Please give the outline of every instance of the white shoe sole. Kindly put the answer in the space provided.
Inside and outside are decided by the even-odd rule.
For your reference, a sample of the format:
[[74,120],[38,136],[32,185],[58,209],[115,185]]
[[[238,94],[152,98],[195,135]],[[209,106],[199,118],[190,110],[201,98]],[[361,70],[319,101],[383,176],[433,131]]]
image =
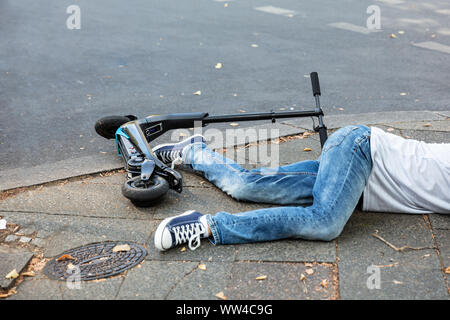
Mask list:
[[163,238],[163,233],[169,221],[173,219],[178,217],[187,215],[192,213],[196,211],[194,210],[189,210],[179,215],[167,218],[162,221],[158,227],[155,233],[154,240],[154,244],[157,249],[161,251],[165,251],[171,248],[173,247],[165,248],[163,246],[163,242],[162,244]]

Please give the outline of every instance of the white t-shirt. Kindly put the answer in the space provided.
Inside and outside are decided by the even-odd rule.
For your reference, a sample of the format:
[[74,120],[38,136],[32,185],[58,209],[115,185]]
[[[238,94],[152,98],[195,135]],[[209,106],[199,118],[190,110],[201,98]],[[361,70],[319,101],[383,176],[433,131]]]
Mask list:
[[363,211],[414,213],[420,214],[433,212],[438,213],[450,213],[450,144],[427,143],[420,141],[404,138],[385,132],[381,129],[372,126],[370,142],[373,168],[364,191],[363,200]]

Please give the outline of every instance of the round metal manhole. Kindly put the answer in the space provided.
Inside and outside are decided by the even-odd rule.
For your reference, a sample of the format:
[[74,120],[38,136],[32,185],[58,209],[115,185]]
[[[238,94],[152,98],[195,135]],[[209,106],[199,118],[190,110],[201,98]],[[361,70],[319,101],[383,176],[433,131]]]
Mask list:
[[44,274],[51,279],[62,280],[66,280],[75,274],[81,280],[94,280],[113,276],[121,273],[135,266],[145,259],[147,252],[145,248],[138,244],[130,242],[115,242],[109,241],[107,242],[94,243],[65,251],[48,262],[44,269]]

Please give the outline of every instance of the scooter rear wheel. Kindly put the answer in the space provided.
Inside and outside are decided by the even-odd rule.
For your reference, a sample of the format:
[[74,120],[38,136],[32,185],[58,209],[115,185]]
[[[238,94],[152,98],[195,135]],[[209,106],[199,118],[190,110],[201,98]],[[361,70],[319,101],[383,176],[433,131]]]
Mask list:
[[169,190],[169,183],[163,178],[155,174],[147,181],[143,181],[140,176],[135,177],[130,179],[126,181],[122,187],[122,194],[131,201],[134,205],[141,207],[146,207],[154,205],[159,199],[163,197],[165,193]]

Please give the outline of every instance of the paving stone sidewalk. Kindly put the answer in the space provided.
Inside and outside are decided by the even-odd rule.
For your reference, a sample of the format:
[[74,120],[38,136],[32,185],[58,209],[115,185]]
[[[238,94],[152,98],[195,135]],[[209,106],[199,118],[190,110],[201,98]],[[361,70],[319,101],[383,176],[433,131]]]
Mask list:
[[[355,211],[341,235],[331,242],[289,240],[241,245],[214,246],[205,240],[196,251],[181,247],[161,253],[154,249],[153,234],[160,220],[189,209],[195,209],[203,213],[226,211],[235,213],[270,206],[235,201],[202,178],[188,171],[182,171],[185,186],[181,194],[170,191],[163,202],[152,208],[137,208],[121,195],[120,189],[126,175],[118,169],[107,172],[81,176],[62,180],[21,188],[16,188],[0,193],[0,218],[8,222],[6,230],[0,230],[0,296],[9,299],[217,299],[216,294],[221,293],[230,299],[449,299],[449,275],[444,272],[450,265],[450,216],[434,214],[419,215],[361,212]],[[45,263],[66,250],[86,244],[104,241],[133,241],[145,246],[149,253],[141,264],[116,277],[81,283],[81,289],[69,289],[67,282],[48,279],[42,272]],[[450,142],[450,121],[448,115],[431,114],[428,119],[420,115],[409,121],[378,116],[365,121],[404,137],[434,142]],[[285,138],[277,139],[281,164],[316,158],[321,153],[317,134],[302,134],[307,128],[307,123],[290,121],[281,125]],[[264,147],[264,143],[254,143],[249,146],[233,149],[235,159],[245,163],[247,168],[263,165],[259,162],[249,163],[252,152]],[[337,117],[329,126],[331,131],[345,124]],[[4,277],[14,269],[21,274],[17,279]],[[399,248],[405,246],[417,249],[394,250],[389,244]],[[380,281],[378,288],[374,277],[378,274]],[[256,279],[265,275],[264,281]]]

